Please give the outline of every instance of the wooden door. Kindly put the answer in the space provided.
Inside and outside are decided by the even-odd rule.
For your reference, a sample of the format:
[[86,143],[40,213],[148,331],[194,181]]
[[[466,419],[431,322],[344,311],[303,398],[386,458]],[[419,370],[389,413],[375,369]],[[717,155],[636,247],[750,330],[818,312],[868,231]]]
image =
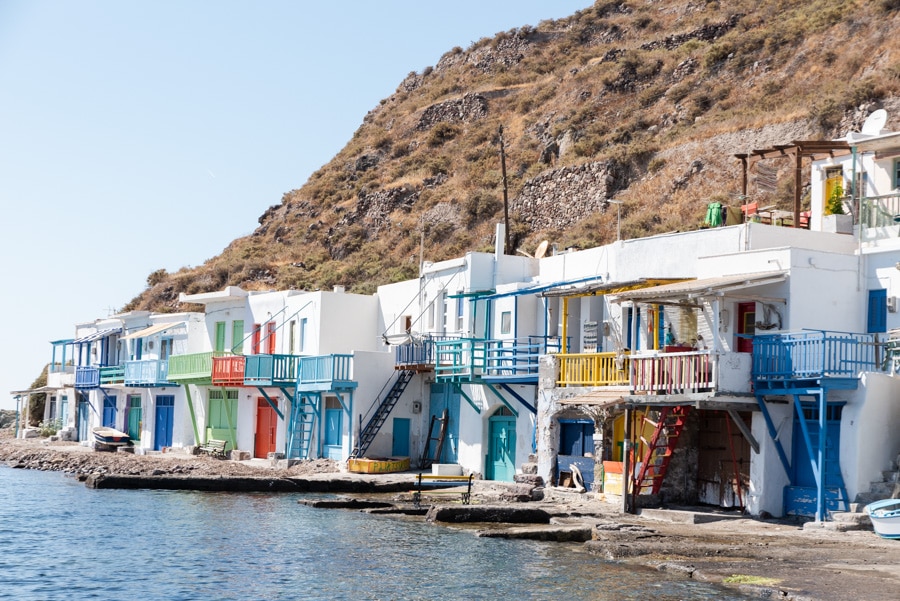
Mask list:
[[116,428],[116,396],[109,396],[104,397],[102,423],[103,427]]
[[258,458],[267,458],[268,454],[275,452],[276,446],[276,438],[277,414],[265,398],[258,398],[257,411],[256,434],[255,443],[254,456]]
[[410,418],[393,418],[393,431],[392,456],[397,457],[410,457]]
[[513,481],[515,473],[516,421],[514,416],[503,414],[507,412],[502,410],[490,418],[488,468],[492,480],[509,482]]

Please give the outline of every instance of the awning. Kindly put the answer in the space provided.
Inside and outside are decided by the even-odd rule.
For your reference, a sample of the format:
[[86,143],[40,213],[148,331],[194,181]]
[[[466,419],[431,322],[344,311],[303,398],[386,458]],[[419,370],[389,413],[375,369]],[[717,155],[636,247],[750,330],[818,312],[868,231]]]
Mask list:
[[693,280],[631,291],[617,295],[619,300],[654,301],[692,299],[720,294],[734,290],[782,282],[788,277],[787,271],[771,271],[751,274],[745,274]]
[[60,387],[42,386],[42,387],[31,389],[19,391],[11,391],[10,394],[15,396],[19,396],[51,392],[62,389]]
[[138,338],[142,338],[165,331],[166,330],[185,325],[185,321],[179,321],[177,322],[173,322],[156,324],[129,334],[123,337],[122,340],[130,340]]
[[629,390],[624,387],[620,389],[613,388],[609,389],[598,389],[576,396],[568,398],[561,398],[558,402],[562,405],[588,405],[598,407],[602,407],[613,406],[623,402],[625,395],[629,394]]
[[72,340],[72,344],[78,344],[92,342],[121,332],[121,328],[110,328],[108,329],[100,330],[94,333]]
[[496,293],[481,297],[481,300],[493,300],[507,297],[529,295],[538,294],[550,289],[566,285],[576,284],[589,281],[596,281],[603,278],[599,275],[595,275],[570,281],[560,281],[544,284],[540,284],[508,291]]
[[687,278],[641,278],[628,281],[596,282],[587,282],[580,284],[567,284],[549,289],[540,294],[545,297],[563,297],[598,296],[610,294],[618,294],[632,290],[642,289],[647,287],[663,285],[683,281]]

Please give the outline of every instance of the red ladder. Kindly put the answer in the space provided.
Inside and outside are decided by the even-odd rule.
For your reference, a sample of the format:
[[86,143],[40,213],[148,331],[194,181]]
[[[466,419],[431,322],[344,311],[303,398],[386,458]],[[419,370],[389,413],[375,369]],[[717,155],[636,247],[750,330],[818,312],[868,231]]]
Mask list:
[[639,495],[647,489],[653,494],[659,493],[666,471],[686,421],[686,417],[690,409],[690,406],[663,407],[659,411],[659,417],[656,423],[645,415],[642,421],[654,427],[653,434],[648,442],[641,434],[640,439],[645,449],[640,468],[635,472],[633,492]]

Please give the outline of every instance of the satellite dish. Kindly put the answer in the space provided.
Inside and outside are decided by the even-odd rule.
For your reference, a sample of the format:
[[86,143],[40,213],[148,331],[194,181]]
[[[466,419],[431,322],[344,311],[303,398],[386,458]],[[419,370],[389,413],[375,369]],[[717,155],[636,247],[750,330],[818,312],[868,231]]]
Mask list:
[[539,259],[543,258],[546,254],[547,250],[549,246],[549,241],[545,240],[540,243],[536,249],[534,254],[534,258]]
[[878,109],[870,114],[866,119],[861,129],[861,133],[869,135],[876,135],[880,134],[887,122],[887,113],[885,109]]

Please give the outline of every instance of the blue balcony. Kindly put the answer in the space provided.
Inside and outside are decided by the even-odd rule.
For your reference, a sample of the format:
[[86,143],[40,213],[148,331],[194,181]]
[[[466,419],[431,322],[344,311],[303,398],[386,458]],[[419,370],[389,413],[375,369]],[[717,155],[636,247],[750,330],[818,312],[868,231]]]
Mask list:
[[474,382],[537,383],[538,376],[539,356],[560,351],[559,339],[532,336],[518,339],[488,339],[462,338],[457,340],[437,341],[434,349],[436,378],[443,381]]
[[279,355],[249,355],[245,356],[244,384],[255,386],[293,386],[297,383],[301,356],[277,354]]
[[857,379],[862,371],[882,371],[876,359],[876,346],[874,335],[812,330],[753,336],[752,376],[757,389],[770,387],[777,383],[805,381],[823,379]]
[[75,370],[75,388],[84,389],[98,388],[100,384],[100,369],[96,366],[77,366]]
[[352,379],[353,356],[348,354],[334,354],[321,356],[299,357],[299,376],[297,380],[297,390],[303,392],[326,391],[344,389],[353,389],[357,387],[357,382]]
[[167,380],[168,370],[168,360],[136,360],[134,361],[126,361],[124,367],[124,382],[126,386],[139,387],[170,386],[175,384]]

